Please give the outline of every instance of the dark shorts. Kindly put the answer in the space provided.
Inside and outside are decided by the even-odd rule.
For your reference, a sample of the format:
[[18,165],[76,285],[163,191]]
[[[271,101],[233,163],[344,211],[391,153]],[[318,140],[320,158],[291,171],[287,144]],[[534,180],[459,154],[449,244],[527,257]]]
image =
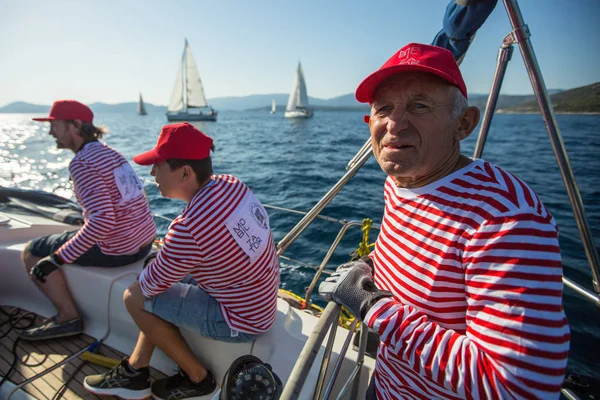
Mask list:
[[[119,267],[124,266],[145,258],[150,252],[152,247],[152,243],[142,247],[138,253],[130,255],[110,255],[104,254],[98,246],[94,245],[73,263],[82,266],[115,267]],[[37,238],[31,241],[29,247],[29,251],[33,256],[41,258],[52,254],[73,237],[78,231],[66,231],[59,234],[54,234]]]

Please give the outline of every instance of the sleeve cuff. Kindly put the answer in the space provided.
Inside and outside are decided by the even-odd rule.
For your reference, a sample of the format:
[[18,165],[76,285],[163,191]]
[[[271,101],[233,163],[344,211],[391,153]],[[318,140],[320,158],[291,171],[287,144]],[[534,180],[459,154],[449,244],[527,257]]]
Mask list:
[[391,308],[396,302],[392,298],[386,297],[376,302],[370,309],[367,313],[365,317],[364,322],[371,328],[376,329],[375,325],[377,320],[380,316]]

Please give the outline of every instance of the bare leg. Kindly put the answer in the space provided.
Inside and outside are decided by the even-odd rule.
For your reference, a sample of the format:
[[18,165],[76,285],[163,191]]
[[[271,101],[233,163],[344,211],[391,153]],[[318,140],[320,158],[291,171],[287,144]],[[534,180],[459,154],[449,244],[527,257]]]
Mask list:
[[[124,292],[124,302],[129,312],[147,340],[161,349],[185,371],[193,382],[200,382],[207,376],[207,371],[194,354],[176,326],[144,310],[143,307],[144,297],[137,281]],[[140,345],[141,335],[135,348],[146,346],[146,342]]]
[[143,332],[140,332],[135,348],[133,352],[130,356],[128,362],[134,369],[138,369],[149,366],[150,360],[153,352],[155,348],[155,345],[151,343]]
[[[49,298],[57,310],[57,322],[63,322],[80,316],[71,294],[63,271],[59,269],[49,274],[45,283],[32,279],[38,288]],[[21,254],[22,258],[27,274],[40,259],[32,255],[29,251],[29,243]]]

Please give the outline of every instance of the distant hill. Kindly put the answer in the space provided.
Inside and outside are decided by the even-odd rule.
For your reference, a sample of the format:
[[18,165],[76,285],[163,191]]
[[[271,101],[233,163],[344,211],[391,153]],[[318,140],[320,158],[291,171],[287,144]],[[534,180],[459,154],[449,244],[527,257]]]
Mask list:
[[[586,112],[600,111],[599,83],[566,91],[555,89],[549,91],[555,104],[555,111]],[[284,111],[289,94],[258,94],[256,95],[223,97],[208,99],[209,104],[218,111],[231,110],[270,110],[272,100],[275,99],[278,111]],[[325,111],[338,110],[368,110],[368,106],[357,102],[353,93],[327,99],[309,97],[310,105],[317,110]],[[501,112],[536,112],[534,105],[535,95],[500,95],[498,100],[497,109]],[[23,102],[15,102],[0,108],[0,113],[48,113],[50,105],[40,105]],[[134,102],[113,104],[101,103],[92,103],[90,106],[95,113],[135,113],[138,104]],[[488,94],[470,94],[469,103],[478,107],[483,111],[486,105]],[[166,113],[166,106],[156,105],[145,103],[148,114]]]
[[[288,100],[289,94],[258,94],[256,95],[220,97],[208,99],[208,103],[217,110],[246,110],[267,107],[270,109],[272,100],[275,99],[276,104],[280,106],[286,106]],[[312,105],[322,105],[327,102],[327,100],[311,97],[309,97],[309,103]]]
[[[0,113],[23,113],[48,114],[51,106],[49,105],[40,105],[23,102],[14,102],[0,108]],[[133,102],[129,103],[119,103],[115,104],[99,103],[93,103],[89,105],[94,113],[136,113],[137,107],[137,102]],[[166,106],[156,106],[145,102],[146,109],[148,113],[166,112]]]
[[[600,113],[600,81],[593,84],[565,91],[551,95],[550,98],[555,112],[571,113]],[[498,113],[538,113],[541,111],[535,98],[530,101],[508,108],[498,107]]]
[[[94,113],[111,113],[115,112],[122,113],[137,113],[137,102],[129,102],[127,103],[119,103],[115,104],[101,103],[93,103],[89,105]],[[168,110],[166,106],[159,106],[144,102],[145,107],[148,114],[160,113],[164,113]]]
[[[287,103],[289,94],[259,94],[261,95],[237,96],[224,97],[208,99],[208,103],[217,110],[235,110],[270,109],[272,100],[275,99],[277,106],[283,110]],[[108,104],[106,103],[94,103],[90,104],[90,108],[96,113],[136,113],[137,102],[129,102],[127,103]],[[322,106],[335,107],[344,107],[348,105],[356,106],[360,107],[360,103],[356,102],[352,93],[347,95],[326,100],[324,99],[309,97],[309,103],[314,107],[318,109]],[[23,102],[15,102],[0,108],[0,113],[48,113],[50,105],[39,105]],[[164,106],[158,106],[146,102],[145,104],[148,114],[161,113],[165,113],[168,107]]]
[[46,114],[49,112],[50,106],[46,105],[41,105],[33,104],[25,102],[14,102],[0,108],[0,113],[37,113]]

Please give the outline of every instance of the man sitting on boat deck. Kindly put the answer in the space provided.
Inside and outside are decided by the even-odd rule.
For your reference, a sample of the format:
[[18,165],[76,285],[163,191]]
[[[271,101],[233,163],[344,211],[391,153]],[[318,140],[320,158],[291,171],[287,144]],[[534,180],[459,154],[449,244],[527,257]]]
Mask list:
[[468,106],[466,86],[452,54],[447,50],[434,46],[412,43],[399,50],[377,71],[366,78],[355,91],[358,101],[371,104],[368,120],[374,154],[383,171],[388,175],[384,189],[385,211],[375,249],[367,262],[360,260],[340,266],[334,275],[320,285],[319,292],[327,299],[343,304],[381,336],[376,367],[367,395],[368,399],[417,399],[558,398],[567,363],[570,333],[562,305],[562,269],[557,230],[554,219],[531,188],[517,177],[490,163],[460,155],[460,141],[469,136],[479,122],[479,109]]
[[[230,175],[213,175],[210,152],[213,147],[212,139],[188,123],[163,126],[155,148],[133,158],[140,165],[153,165],[151,172],[163,197],[184,200],[188,206],[171,223],[162,248],[155,259],[149,261],[139,278],[124,294],[125,305],[141,331],[133,353],[119,365],[103,375],[87,376],[84,386],[93,393],[139,399],[151,394],[158,399],[195,397],[210,394],[216,389],[216,383],[212,375],[195,356],[177,328],[182,327],[206,337],[229,342],[249,342],[268,330],[276,321],[279,266],[267,214],[261,203],[244,183]],[[148,365],[156,345],[178,364],[180,372],[172,377],[150,384]],[[184,397],[175,397],[175,393],[185,393]]]
[[40,325],[21,332],[20,337],[25,340],[36,340],[70,336],[83,332],[83,321],[70,292],[64,274],[60,268],[64,263],[73,263],[82,266],[115,267],[123,266],[145,258],[150,253],[156,230],[148,202],[143,191],[143,185],[128,162],[120,153],[99,141],[106,130],[93,124],[93,114],[89,107],[72,99],[55,101],[47,118],[34,118],[35,121],[50,122],[50,135],[55,138],[57,147],[71,150],[76,154],[68,166],[76,198],[83,210],[84,224],[80,229],[38,238],[30,242],[23,251],[22,258],[26,269],[42,292],[51,300],[57,310],[57,315],[45,321]]

